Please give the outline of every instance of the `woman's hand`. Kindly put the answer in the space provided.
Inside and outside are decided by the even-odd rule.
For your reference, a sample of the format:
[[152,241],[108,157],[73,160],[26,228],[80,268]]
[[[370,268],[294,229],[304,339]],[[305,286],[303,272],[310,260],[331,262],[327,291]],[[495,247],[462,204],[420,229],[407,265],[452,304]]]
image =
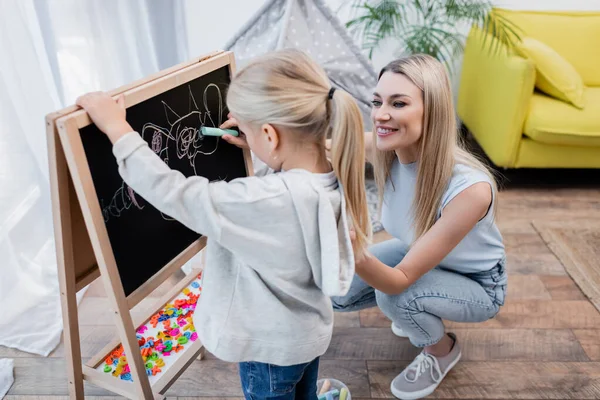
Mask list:
[[354,252],[355,261],[355,265],[357,270],[362,269],[366,264],[366,262],[371,256],[366,249],[362,254],[357,254],[355,250],[356,248],[355,242],[356,240],[356,236],[355,229],[351,228],[349,233],[351,240]]
[[[406,274],[397,266],[393,268],[384,264],[367,251],[361,254],[355,254],[355,273],[359,275],[368,285],[386,294],[395,295],[400,293],[406,289],[409,285],[407,281]],[[350,229],[350,237],[354,248],[354,243],[356,236],[354,229]]]
[[[241,148],[245,149],[249,149],[249,146],[247,142],[246,137],[244,133],[240,131],[239,135],[240,136],[236,137],[232,135],[223,135],[222,138],[229,143]],[[222,129],[228,129],[234,127],[238,127],[238,121],[232,117],[231,113],[227,115],[229,119],[223,123],[220,127]]]
[[113,144],[126,134],[133,131],[133,130],[125,118],[126,114],[123,95],[120,96],[116,102],[107,94],[103,92],[94,92],[83,95],[77,99],[76,104],[85,109],[88,114],[96,126],[107,135]]

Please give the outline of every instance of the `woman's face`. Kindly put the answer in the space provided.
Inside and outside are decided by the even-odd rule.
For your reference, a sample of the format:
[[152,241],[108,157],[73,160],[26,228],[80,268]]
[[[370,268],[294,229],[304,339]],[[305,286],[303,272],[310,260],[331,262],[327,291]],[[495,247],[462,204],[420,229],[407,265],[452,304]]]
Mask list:
[[417,155],[418,143],[422,135],[423,113],[423,95],[421,90],[404,75],[388,71],[381,76],[374,92],[371,115],[377,135],[376,145],[378,150],[387,151],[395,151],[399,154],[405,152]]

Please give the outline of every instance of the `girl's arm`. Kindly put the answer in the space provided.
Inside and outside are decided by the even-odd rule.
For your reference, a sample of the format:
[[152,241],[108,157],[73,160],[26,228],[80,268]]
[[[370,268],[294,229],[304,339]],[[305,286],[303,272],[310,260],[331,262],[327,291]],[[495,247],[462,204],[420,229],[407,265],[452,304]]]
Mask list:
[[161,212],[177,220],[192,230],[217,240],[221,237],[222,219],[218,208],[233,198],[241,202],[247,197],[244,185],[229,185],[223,182],[212,184],[205,177],[195,176],[187,178],[181,172],[173,170],[160,159],[148,146],[138,133],[134,132],[126,120],[123,96],[116,102],[105,93],[98,92],[85,95],[77,100],[77,104],[84,108],[98,128],[107,135],[113,144],[113,153],[117,161],[121,177],[132,189]]
[[180,172],[172,169],[155,154],[149,147],[147,142],[136,132],[130,132],[118,139],[113,147],[113,153],[116,159],[120,176],[139,195],[161,212],[175,219],[193,231],[207,236],[212,239],[219,240],[222,226],[217,198],[227,197],[224,188],[217,186],[212,187],[208,179],[200,176],[187,177]]
[[390,268],[373,256],[369,256],[357,261],[356,271],[366,283],[378,290],[391,295],[401,293],[426,273],[437,266],[450,252],[488,212],[492,199],[491,186],[485,182],[479,182],[464,190],[451,200],[443,210],[440,219],[420,238],[413,245],[403,260],[394,268]]

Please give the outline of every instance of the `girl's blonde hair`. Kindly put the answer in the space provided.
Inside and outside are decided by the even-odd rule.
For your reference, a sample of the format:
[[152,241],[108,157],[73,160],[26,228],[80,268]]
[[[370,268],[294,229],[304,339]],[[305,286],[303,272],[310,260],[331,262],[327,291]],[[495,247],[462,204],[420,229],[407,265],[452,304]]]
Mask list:
[[327,76],[323,69],[301,51],[288,49],[270,53],[255,59],[237,73],[228,90],[227,103],[228,109],[243,122],[259,126],[267,123],[284,130],[286,134],[298,135],[299,140],[324,147],[327,136],[332,138],[331,152],[332,166],[344,190],[348,214],[356,234],[355,249],[358,255],[365,252],[370,238],[371,226],[367,205],[364,174],[365,156],[364,132],[362,116],[358,107],[353,98],[343,90],[335,90],[330,100],[329,96],[331,85]]
[[[447,72],[441,63],[431,56],[417,53],[391,62],[380,71],[379,80],[386,71],[404,75],[422,91],[423,99],[423,130],[419,145],[417,177],[413,207],[413,225],[415,241],[431,228],[435,222],[440,209],[443,195],[447,188],[453,173],[453,169],[456,164],[463,164],[484,172],[491,178],[493,198],[498,190],[492,174],[484,164],[462,147],[459,139],[450,83]],[[380,151],[374,145],[374,168],[376,181],[380,196],[380,205],[383,200],[383,191],[396,155],[394,151]],[[373,129],[373,139],[376,143],[376,131]]]

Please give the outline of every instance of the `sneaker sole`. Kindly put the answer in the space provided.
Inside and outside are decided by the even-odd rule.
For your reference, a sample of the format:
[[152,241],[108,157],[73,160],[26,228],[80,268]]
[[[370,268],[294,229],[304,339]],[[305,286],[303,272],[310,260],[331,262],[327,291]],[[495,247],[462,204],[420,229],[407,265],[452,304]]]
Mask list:
[[428,396],[434,392],[450,370],[456,365],[461,358],[462,354],[463,353],[459,353],[458,357],[450,364],[446,371],[442,376],[439,383],[432,387],[430,387],[414,392],[401,392],[397,390],[391,384],[390,387],[391,391],[394,396],[399,399],[404,400],[415,400],[423,398]]

